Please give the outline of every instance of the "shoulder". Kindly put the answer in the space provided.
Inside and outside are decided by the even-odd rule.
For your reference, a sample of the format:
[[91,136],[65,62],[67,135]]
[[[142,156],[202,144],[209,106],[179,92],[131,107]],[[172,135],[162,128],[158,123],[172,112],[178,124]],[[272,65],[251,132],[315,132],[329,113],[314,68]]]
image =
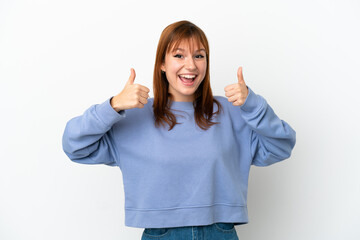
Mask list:
[[227,101],[227,98],[226,98],[222,96],[214,96],[212,97],[220,102],[224,102]]
[[261,96],[253,92],[253,91],[249,86],[248,88],[249,92],[247,97],[243,105],[239,106],[234,106],[232,102],[229,102],[227,98],[220,96],[214,96],[214,98],[218,100],[222,105],[225,109],[226,107],[228,111],[232,113],[233,112],[237,113],[242,112],[251,112],[256,111],[262,107],[266,106],[267,103],[265,99]]
[[154,98],[149,98],[148,100],[148,104],[149,103],[152,105],[154,101]]
[[143,108],[134,108],[126,110],[124,111],[128,111],[126,112],[137,115],[140,114],[147,114],[145,115],[152,113],[153,113],[153,98],[149,98],[147,103],[145,104]]
[[118,122],[118,125],[124,126],[123,125],[129,126],[132,125],[140,125],[150,123],[154,122],[153,121],[153,109],[152,104],[153,106],[153,101],[152,99],[148,99],[148,103],[143,106],[145,107],[141,108],[133,108],[124,110],[124,114],[125,118],[121,121]]
[[[214,100],[215,98],[221,105],[221,113],[222,117],[234,119],[239,119],[241,115],[241,108],[238,106],[234,106],[233,103],[228,101],[228,98],[221,96],[214,96]],[[214,106],[216,107],[216,105],[214,102]],[[216,111],[217,109],[218,108],[214,109]]]
[[[218,101],[217,102],[222,106],[220,106],[223,110],[227,111],[230,103],[229,102],[227,98],[222,96],[213,96],[214,99]],[[216,108],[216,105],[214,101],[214,105]]]

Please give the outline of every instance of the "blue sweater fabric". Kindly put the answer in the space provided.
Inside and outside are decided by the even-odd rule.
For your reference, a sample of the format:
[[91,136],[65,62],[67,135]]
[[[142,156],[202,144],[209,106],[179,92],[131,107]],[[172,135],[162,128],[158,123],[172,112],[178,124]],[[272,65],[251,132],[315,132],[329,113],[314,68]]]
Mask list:
[[[222,105],[223,111],[212,120],[218,122],[207,130],[203,130],[196,125],[194,118],[194,110],[192,102],[172,102],[171,109],[176,115],[179,123],[172,130],[168,131],[168,126],[156,128],[154,124],[153,99],[148,99],[148,103],[141,109],[136,108],[117,112],[110,105],[111,98],[100,104],[93,105],[80,116],[70,119],[66,125],[62,141],[64,153],[74,162],[86,164],[105,164],[111,166],[118,166],[122,172],[125,197],[125,225],[130,227],[149,228],[173,227],[207,225],[219,222],[231,222],[236,225],[248,223],[247,200],[248,177],[251,165],[267,166],[290,157],[295,141],[295,131],[284,121],[278,118],[265,99],[248,88],[249,94],[243,106],[233,106],[225,97],[214,96]],[[216,103],[213,110],[217,110]]]

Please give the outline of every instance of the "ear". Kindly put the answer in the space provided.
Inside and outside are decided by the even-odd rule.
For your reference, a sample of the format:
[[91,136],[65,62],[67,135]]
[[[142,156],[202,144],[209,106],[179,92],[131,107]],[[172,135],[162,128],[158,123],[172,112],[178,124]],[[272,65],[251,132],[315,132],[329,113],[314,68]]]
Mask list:
[[166,72],[165,69],[164,62],[161,66],[161,70],[164,72]]

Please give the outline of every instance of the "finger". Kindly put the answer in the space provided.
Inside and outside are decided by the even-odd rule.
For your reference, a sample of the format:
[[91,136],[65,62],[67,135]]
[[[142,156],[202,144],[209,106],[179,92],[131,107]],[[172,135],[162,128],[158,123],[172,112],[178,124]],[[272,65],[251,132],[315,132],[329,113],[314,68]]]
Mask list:
[[230,102],[234,102],[239,99],[239,96],[238,95],[234,95],[228,98],[229,103]]
[[232,103],[234,107],[235,106],[240,106],[243,104],[241,103],[237,100]]
[[139,85],[139,89],[144,92],[149,93],[150,91],[150,89],[142,85],[138,84]]
[[132,67],[131,70],[131,74],[127,82],[127,84],[134,84],[134,82],[136,75],[135,71]]
[[141,96],[139,98],[139,102],[144,105],[147,104],[148,100],[147,102],[147,99]]
[[241,84],[245,84],[244,77],[243,79],[242,67],[239,67],[237,72],[238,82]]
[[139,108],[144,108],[144,104],[140,103],[142,102],[137,102],[139,103],[134,107]]
[[231,89],[233,90],[226,91],[225,94],[226,97],[230,97],[237,93],[239,91],[236,89]]
[[232,84],[225,87],[224,90],[227,91],[234,89],[236,87],[237,83],[233,84]]
[[141,97],[146,98],[146,99],[149,98],[149,94],[148,93],[144,91],[140,91],[139,93]]

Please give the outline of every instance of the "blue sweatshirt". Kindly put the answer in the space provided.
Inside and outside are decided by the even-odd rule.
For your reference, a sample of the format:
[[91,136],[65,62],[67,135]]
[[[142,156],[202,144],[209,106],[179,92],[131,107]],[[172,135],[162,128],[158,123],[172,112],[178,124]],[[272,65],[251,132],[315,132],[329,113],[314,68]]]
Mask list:
[[[207,225],[219,222],[231,222],[237,225],[248,222],[247,201],[247,190],[250,165],[267,166],[290,157],[291,152],[295,144],[295,131],[284,121],[279,119],[265,99],[248,88],[249,94],[243,106],[233,106],[225,97],[215,96],[224,110],[212,120],[220,123],[214,125],[207,130],[203,130],[196,125],[194,118],[194,110],[192,102],[172,102],[171,109],[176,115],[179,123],[172,130],[168,131],[168,126],[156,128],[154,124],[153,99],[148,99],[148,103],[141,109],[136,108],[117,112],[110,105],[111,98],[100,104],[93,105],[80,116],[72,118],[66,125],[62,141],[64,153],[74,162],[86,164],[103,164],[119,167],[122,173],[125,197],[125,225],[130,227],[147,228],[173,227]],[[214,111],[218,106],[214,104]]]

